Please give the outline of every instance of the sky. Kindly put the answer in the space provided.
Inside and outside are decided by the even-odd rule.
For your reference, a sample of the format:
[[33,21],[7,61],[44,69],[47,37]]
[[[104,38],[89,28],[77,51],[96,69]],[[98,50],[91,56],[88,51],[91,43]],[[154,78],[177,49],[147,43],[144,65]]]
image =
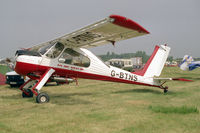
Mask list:
[[150,55],[153,51],[155,45],[168,44],[171,48],[170,56],[179,57],[183,57],[186,53],[194,57],[200,57],[199,51],[200,47],[200,0],[0,0],[0,58],[10,57],[14,56],[16,50],[23,48],[27,48],[59,37],[84,27],[107,17],[112,14],[124,16],[133,20],[138,23],[151,33],[148,35],[117,42],[114,48],[111,44],[109,44],[89,49],[97,55],[106,54],[108,51],[118,53],[133,53],[140,50],[145,51]]

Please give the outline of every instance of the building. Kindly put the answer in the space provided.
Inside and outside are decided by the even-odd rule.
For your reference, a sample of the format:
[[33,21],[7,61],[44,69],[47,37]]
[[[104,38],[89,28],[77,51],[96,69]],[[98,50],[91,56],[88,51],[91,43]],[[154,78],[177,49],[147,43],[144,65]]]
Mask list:
[[143,62],[142,64],[142,57],[133,57],[135,58],[131,58],[131,59],[133,66],[142,66]]
[[106,62],[106,63],[110,65],[115,66],[122,68],[127,67],[141,67],[143,65],[142,61],[142,57],[133,57],[135,58],[125,59],[111,59]]
[[106,62],[107,64],[121,68],[129,67],[133,67],[133,64],[131,59],[111,59]]
[[174,67],[178,66],[178,62],[176,61],[171,61],[173,62],[167,61],[166,60],[165,66],[170,67]]

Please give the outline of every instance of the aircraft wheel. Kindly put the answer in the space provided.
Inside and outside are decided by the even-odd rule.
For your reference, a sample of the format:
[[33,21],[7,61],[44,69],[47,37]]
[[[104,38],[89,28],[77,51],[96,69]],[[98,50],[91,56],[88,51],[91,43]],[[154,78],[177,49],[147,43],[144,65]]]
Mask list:
[[10,87],[12,88],[16,86],[15,85],[11,85],[10,83]]
[[33,91],[32,93],[31,89],[27,89],[25,90],[28,94],[30,95],[28,95],[23,92],[22,93],[22,97],[24,98],[28,98],[33,97]]
[[36,102],[39,103],[45,103],[49,102],[50,99],[47,93],[39,93],[36,98]]
[[58,82],[55,83],[58,85],[60,85],[60,83]]
[[168,91],[168,89],[164,89],[164,93],[167,93]]

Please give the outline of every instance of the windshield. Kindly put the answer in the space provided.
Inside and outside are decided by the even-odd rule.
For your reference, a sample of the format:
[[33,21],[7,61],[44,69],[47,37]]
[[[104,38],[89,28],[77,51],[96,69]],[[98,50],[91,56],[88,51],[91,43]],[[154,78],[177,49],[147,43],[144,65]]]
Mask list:
[[58,42],[56,43],[47,45],[47,46],[42,47],[39,51],[39,53],[43,55],[46,54],[46,56],[50,58],[54,58],[58,57],[64,48],[64,45],[62,43]]
[[58,57],[64,48],[64,45],[63,44],[58,42],[58,43],[55,44],[51,49],[47,51],[46,56],[50,58],[54,58]]
[[41,48],[40,48],[38,52],[42,55],[43,55],[55,44],[52,44],[45,46]]

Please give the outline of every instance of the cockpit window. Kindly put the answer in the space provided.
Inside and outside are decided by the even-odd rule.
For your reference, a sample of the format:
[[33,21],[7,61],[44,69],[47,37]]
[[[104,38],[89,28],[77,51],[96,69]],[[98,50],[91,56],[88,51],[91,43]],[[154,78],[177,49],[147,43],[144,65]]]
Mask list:
[[54,58],[58,57],[64,48],[64,45],[61,43],[58,42],[54,44],[51,44],[47,46],[42,47],[39,51],[39,53],[43,55],[46,54],[46,56],[50,58]]
[[45,46],[41,48],[40,48],[38,52],[42,55],[43,55],[55,44],[52,44]]
[[46,56],[50,58],[54,58],[58,57],[64,48],[64,45],[63,44],[58,42],[59,43],[57,43],[49,50],[48,51],[46,55]]
[[59,62],[73,65],[77,66],[88,67],[89,67],[90,63],[90,62],[89,58],[74,50],[70,48],[66,48],[68,49],[65,49],[61,56],[60,55]]

